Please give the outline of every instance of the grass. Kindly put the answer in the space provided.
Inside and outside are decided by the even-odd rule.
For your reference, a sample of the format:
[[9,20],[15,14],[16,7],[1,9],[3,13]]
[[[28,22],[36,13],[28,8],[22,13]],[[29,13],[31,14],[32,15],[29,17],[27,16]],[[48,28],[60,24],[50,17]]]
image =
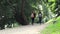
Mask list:
[[56,20],[56,23],[54,25],[52,21],[48,26],[49,27],[45,27],[47,28],[45,29],[40,33],[45,34],[60,34],[60,18],[59,16]]

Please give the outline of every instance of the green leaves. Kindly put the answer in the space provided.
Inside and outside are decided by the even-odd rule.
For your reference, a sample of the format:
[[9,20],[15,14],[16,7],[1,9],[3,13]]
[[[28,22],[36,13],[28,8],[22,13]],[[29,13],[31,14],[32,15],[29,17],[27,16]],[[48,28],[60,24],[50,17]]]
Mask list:
[[48,2],[55,2],[57,0],[48,0]]
[[[43,30],[42,33],[43,34],[60,34],[60,16],[56,19],[56,23],[55,24],[51,24],[54,22],[49,22],[51,23],[47,26],[49,27],[45,27],[47,28]],[[55,19],[54,18],[54,20],[55,20]]]

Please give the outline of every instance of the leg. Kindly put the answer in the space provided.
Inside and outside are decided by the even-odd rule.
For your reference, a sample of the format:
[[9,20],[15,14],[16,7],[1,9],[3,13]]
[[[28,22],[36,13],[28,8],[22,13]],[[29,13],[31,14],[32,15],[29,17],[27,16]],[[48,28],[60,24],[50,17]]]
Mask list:
[[34,22],[34,18],[32,18],[32,26]]
[[41,22],[42,18],[40,16],[39,18],[39,22],[41,25]]

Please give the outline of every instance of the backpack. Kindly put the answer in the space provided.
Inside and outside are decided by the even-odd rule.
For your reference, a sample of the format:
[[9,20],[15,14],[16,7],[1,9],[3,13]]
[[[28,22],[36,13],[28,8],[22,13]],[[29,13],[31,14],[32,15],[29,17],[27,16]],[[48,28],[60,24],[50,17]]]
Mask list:
[[34,19],[36,17],[36,13],[34,13]]
[[38,17],[42,17],[42,14],[39,14]]

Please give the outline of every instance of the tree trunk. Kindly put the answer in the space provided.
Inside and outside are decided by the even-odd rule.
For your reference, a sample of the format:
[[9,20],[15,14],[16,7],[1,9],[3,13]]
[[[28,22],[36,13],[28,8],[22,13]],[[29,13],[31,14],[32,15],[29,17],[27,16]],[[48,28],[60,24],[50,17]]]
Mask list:
[[21,12],[22,20],[22,24],[23,24],[27,25],[28,23],[27,19],[24,13],[24,12],[25,0],[22,0]]
[[24,10],[25,0],[22,0],[21,6],[21,10],[20,14],[16,12],[20,11],[19,10],[18,8],[20,7],[16,6],[18,7],[14,10],[16,11],[15,16],[16,20],[21,24],[24,25],[28,25],[29,23],[27,20],[26,15],[25,17]]

